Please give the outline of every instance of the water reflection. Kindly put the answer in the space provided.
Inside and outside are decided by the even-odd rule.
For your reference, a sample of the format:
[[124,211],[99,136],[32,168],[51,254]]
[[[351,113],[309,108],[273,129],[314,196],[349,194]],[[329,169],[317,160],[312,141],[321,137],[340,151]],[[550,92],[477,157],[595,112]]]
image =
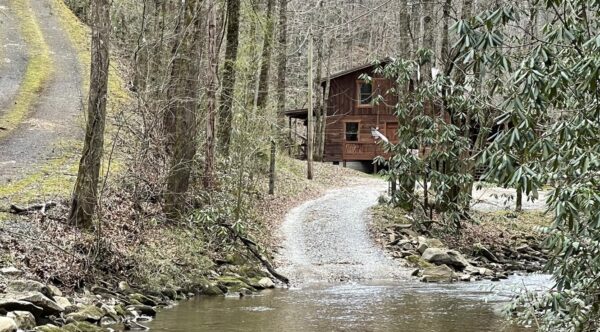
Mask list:
[[549,286],[549,278],[545,276],[530,276],[525,278],[515,277],[503,283],[463,283],[447,285],[435,285],[412,282],[396,283],[332,284],[312,285],[297,289],[264,291],[258,296],[240,298],[202,298],[184,302],[172,309],[160,312],[156,320],[150,324],[152,331],[264,331],[268,332],[291,331],[295,332],[314,331],[427,331],[435,332],[502,331],[510,332],[528,331],[522,327],[508,325],[499,312],[516,288],[524,285],[531,289],[539,289]]

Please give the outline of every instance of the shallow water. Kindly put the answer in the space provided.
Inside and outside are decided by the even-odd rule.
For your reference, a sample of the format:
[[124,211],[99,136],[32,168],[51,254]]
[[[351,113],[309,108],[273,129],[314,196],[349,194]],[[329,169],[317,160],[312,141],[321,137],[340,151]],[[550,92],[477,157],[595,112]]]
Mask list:
[[183,302],[173,308],[163,310],[150,325],[151,331],[261,331],[269,332],[284,331],[388,331],[468,332],[497,331],[514,332],[532,330],[508,324],[500,314],[502,308],[519,287],[526,286],[529,290],[546,288],[551,282],[547,276],[533,275],[524,277],[514,277],[499,283],[485,282],[445,284],[427,284],[410,281],[391,283],[381,282],[369,283],[311,284],[295,289],[279,289],[264,291],[257,296],[238,298],[200,298]]

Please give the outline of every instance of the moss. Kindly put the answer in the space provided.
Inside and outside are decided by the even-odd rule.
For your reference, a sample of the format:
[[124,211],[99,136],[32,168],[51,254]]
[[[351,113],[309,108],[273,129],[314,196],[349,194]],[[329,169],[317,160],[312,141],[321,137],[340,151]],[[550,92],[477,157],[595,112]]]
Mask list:
[[417,255],[411,255],[407,257],[406,256],[406,260],[414,266],[417,267],[422,268],[422,269],[434,267],[435,265],[432,264],[426,261],[421,257]]
[[4,115],[0,116],[0,123],[6,129],[0,132],[0,139],[1,139],[17,128],[20,123],[24,121],[35,102],[37,94],[43,89],[44,85],[50,77],[53,69],[49,48],[44,39],[40,28],[35,19],[34,14],[27,1],[19,0],[14,0],[10,2],[14,9],[15,13],[19,18],[20,28],[23,38],[27,45],[29,56],[27,67],[13,105]]

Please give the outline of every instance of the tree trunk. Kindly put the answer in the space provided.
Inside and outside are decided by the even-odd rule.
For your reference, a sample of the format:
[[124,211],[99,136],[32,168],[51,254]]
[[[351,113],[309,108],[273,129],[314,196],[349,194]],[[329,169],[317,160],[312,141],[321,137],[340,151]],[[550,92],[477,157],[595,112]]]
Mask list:
[[317,94],[315,102],[315,111],[316,119],[315,123],[316,127],[315,134],[315,147],[314,160],[321,162],[323,158],[323,154],[321,148],[323,141],[324,126],[323,101],[323,94],[318,92],[322,91],[320,83],[322,78],[323,56],[323,52],[322,47],[323,41],[322,34],[318,32],[317,43],[316,47],[317,49],[317,61],[316,76],[313,85],[318,94]]
[[172,47],[172,63],[169,88],[167,95],[170,102],[167,111],[170,127],[167,127],[170,147],[169,151],[171,156],[166,190],[164,211],[170,220],[176,220],[184,210],[185,195],[188,190],[190,176],[193,166],[193,161],[196,151],[197,120],[196,120],[198,89],[198,76],[199,68],[198,59],[199,47],[197,43],[200,31],[200,6],[198,0],[194,0],[183,4],[181,11],[182,16],[175,28],[175,34],[179,35],[179,39]]
[[307,101],[308,105],[307,116],[307,150],[307,179],[312,180],[313,178],[313,89],[314,85],[313,76],[313,39],[312,28],[309,34],[308,39],[308,92]]
[[273,30],[272,17],[274,0],[267,0],[267,15],[261,60],[261,68],[259,78],[257,102],[257,106],[259,109],[263,109],[267,106],[269,91],[269,77]]
[[92,0],[91,5],[91,25],[92,29],[91,50],[91,60],[90,85],[88,101],[86,132],[82,156],[80,160],[78,174],[74,190],[69,218],[69,224],[83,228],[88,228],[92,226],[92,221],[97,203],[97,195],[100,169],[103,152],[104,137],[108,83],[110,34],[110,0]]
[[236,78],[235,66],[237,58],[239,39],[239,22],[240,0],[227,0],[227,26],[226,49],[223,72],[223,78],[222,89],[220,98],[219,117],[218,135],[220,150],[224,156],[228,156],[231,136],[232,122],[233,113],[232,108]]
[[216,31],[216,4],[214,0],[208,0],[208,16],[207,33],[208,39],[207,43],[208,59],[206,90],[207,105],[206,112],[206,132],[205,153],[204,168],[203,185],[205,189],[212,190],[215,185],[215,120],[216,96],[218,49]]

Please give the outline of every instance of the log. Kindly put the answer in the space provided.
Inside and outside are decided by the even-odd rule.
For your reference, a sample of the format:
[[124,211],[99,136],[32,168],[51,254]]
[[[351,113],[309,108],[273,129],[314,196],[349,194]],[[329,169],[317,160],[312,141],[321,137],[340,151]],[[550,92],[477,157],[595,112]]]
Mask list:
[[20,207],[16,205],[12,204],[11,205],[9,211],[9,213],[21,215],[25,215],[30,213],[33,212],[40,211],[44,216],[46,212],[46,211],[54,207],[56,207],[57,203],[51,201],[46,203],[40,204],[36,204],[26,207]]
[[229,224],[222,222],[221,221],[220,225],[225,228],[233,235],[235,239],[239,239],[246,247],[261,263],[268,271],[272,276],[281,281],[287,285],[289,285],[289,279],[276,271],[271,264],[257,249],[257,244],[253,241],[241,235]]

